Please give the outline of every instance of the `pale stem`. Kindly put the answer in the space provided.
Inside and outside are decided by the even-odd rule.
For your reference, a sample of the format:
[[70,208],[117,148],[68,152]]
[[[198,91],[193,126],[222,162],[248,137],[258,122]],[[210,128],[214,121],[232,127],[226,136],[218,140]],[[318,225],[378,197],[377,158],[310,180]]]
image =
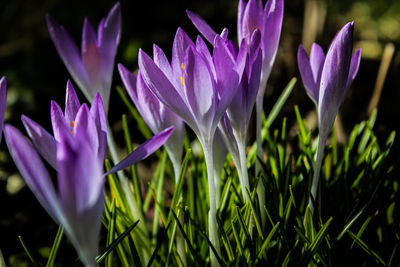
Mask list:
[[310,208],[311,214],[313,214],[314,208],[312,201],[312,197],[315,201],[319,182],[320,173],[322,162],[325,147],[325,143],[327,138],[325,135],[320,135],[318,143],[317,151],[317,155],[315,163],[314,171],[311,189],[311,195],[309,199],[308,206]]
[[245,201],[247,204],[248,198],[246,191],[246,188],[251,194],[251,192],[248,175],[247,161],[246,150],[246,142],[243,142],[241,138],[238,138],[237,141],[239,153],[240,166],[239,171],[241,178],[240,178],[242,194]]
[[[208,216],[209,226],[209,238],[212,244],[218,253],[220,252],[219,240],[218,235],[217,229],[216,212],[215,189],[213,159],[213,149],[212,151],[213,138],[209,138],[212,139],[202,142],[205,159],[206,163],[208,182],[209,192],[209,196],[210,208]],[[210,259],[212,267],[220,266],[217,260],[216,256],[210,247]]]
[[[262,127],[262,122],[263,100],[263,93],[262,95],[258,94],[257,96],[256,103],[256,136],[257,148],[256,171],[256,176],[257,178],[260,174],[262,169],[260,164],[259,159],[263,160],[264,157],[262,145],[262,139],[261,135]],[[265,194],[265,190],[263,182],[259,179],[257,186],[257,193],[259,201],[260,207],[260,213],[263,227],[265,226],[266,218],[266,213],[264,207],[266,204]]]
[[221,170],[219,168],[215,167],[214,168],[214,173],[215,191],[215,201],[217,209],[219,207],[219,203],[221,195],[220,184],[221,186]]

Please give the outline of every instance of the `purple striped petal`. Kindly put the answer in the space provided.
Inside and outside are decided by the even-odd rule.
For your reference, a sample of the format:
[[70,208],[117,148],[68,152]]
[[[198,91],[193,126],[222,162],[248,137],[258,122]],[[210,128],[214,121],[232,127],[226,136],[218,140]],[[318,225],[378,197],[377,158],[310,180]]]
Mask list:
[[246,11],[247,3],[243,0],[239,0],[238,8],[237,21],[237,31],[239,44],[244,39],[244,35],[243,31],[244,29],[243,24],[243,20],[245,9]]
[[[243,15],[242,28],[242,34],[243,34],[242,38],[247,39],[249,44],[249,42],[254,30],[261,27],[262,16],[262,12],[261,11],[258,7],[256,0],[250,0],[247,4]],[[271,0],[267,1],[270,2]]]
[[264,53],[263,58],[264,60],[263,69],[267,68],[266,69],[263,74],[264,78],[269,76],[271,70],[276,56],[279,44],[283,18],[284,10],[284,0],[268,0],[265,6],[264,10],[264,14],[262,20],[262,27],[261,27],[263,43],[264,44],[263,51]]
[[99,146],[99,139],[97,127],[93,117],[92,117],[88,107],[86,104],[83,104],[79,110],[76,118],[74,127],[73,132],[75,140],[77,138],[78,138],[82,137],[89,145],[95,151],[99,151],[100,147]]
[[211,78],[212,76],[208,68],[206,63],[200,55],[192,48],[188,48],[184,62],[183,77],[183,81],[182,85],[184,89],[188,104],[192,111],[193,116],[203,123],[204,118],[211,113],[214,113],[215,102],[214,97],[215,94],[214,89],[215,87],[214,82]]
[[53,130],[53,134],[56,141],[60,142],[60,132],[67,132],[71,133],[73,129],[75,122],[70,124],[71,125],[67,125],[67,123],[60,107],[55,101],[51,101],[51,121]]
[[344,94],[345,95],[352,84],[358,72],[361,58],[361,48],[358,48],[354,54],[353,55],[351,59],[350,67],[349,72],[348,79],[346,85],[346,90]]
[[17,129],[10,125],[6,125],[4,130],[5,138],[10,154],[28,186],[41,204],[49,214],[56,222],[60,223],[59,219],[60,217],[60,208],[58,199],[53,185],[48,173],[39,156],[26,139]]
[[107,148],[107,132],[106,117],[104,109],[103,102],[99,93],[97,93],[91,105],[90,112],[92,117],[93,117],[96,127],[98,139],[99,147],[98,152],[100,161],[103,162],[104,160]]
[[89,83],[89,79],[85,68],[82,62],[80,54],[78,48],[67,31],[66,31],[64,27],[57,24],[51,16],[47,14],[46,17],[47,24],[50,35],[55,45],[57,51],[68,70],[72,77],[78,84],[80,88],[85,91],[85,95],[88,95],[89,93],[87,88],[90,88]]
[[70,80],[68,80],[67,83],[66,90],[65,109],[65,119],[68,124],[70,124],[74,121],[79,108],[81,107],[80,103],[73,86]]
[[[325,59],[325,55],[322,49],[318,44],[314,43],[313,43],[311,48],[310,55],[310,64],[313,75],[313,78],[317,88],[318,87],[320,86],[321,75]],[[317,92],[316,99],[318,99],[319,93],[320,92]]]
[[45,129],[35,122],[29,118],[24,115],[23,114],[21,118],[27,133],[35,147],[43,158],[55,169],[57,169],[56,153],[57,147],[57,143],[53,136],[48,133]]
[[166,129],[155,135],[151,138],[141,145],[124,159],[104,175],[107,175],[113,173],[126,168],[146,158],[153,153],[163,145],[168,139],[174,130],[174,127],[170,127]]
[[1,142],[2,133],[4,122],[5,111],[6,105],[7,92],[6,91],[7,85],[7,81],[5,77],[3,76],[0,80],[0,140]]
[[90,23],[86,17],[84,23],[82,35],[82,48],[81,52],[82,56],[82,61],[84,65],[90,81],[91,86],[90,89],[90,98],[92,99],[97,91],[103,88],[101,81],[102,79],[101,77],[106,73],[100,73],[100,65],[105,63],[100,61],[100,53],[99,48],[97,42],[97,38],[96,33],[93,27]]
[[59,169],[58,182],[60,195],[65,221],[65,228],[68,235],[72,241],[83,261],[87,264],[95,264],[95,258],[97,254],[100,232],[104,201],[103,192],[104,178],[102,169],[102,162],[95,159],[97,152],[93,150],[81,136],[79,136],[77,142],[72,143],[62,137],[61,141],[58,145],[57,151],[58,171]]
[[215,36],[217,35],[215,31],[206,23],[202,17],[192,11],[186,10],[186,12],[189,18],[200,33],[204,36],[206,40],[212,44],[214,41]]
[[310,63],[307,53],[302,45],[299,45],[297,56],[297,60],[298,66],[303,83],[307,93],[311,99],[312,99],[315,104],[318,104],[319,89],[319,85],[317,85],[314,79],[313,74]]
[[172,55],[171,66],[175,75],[177,75],[182,72],[182,70],[181,66],[184,61],[185,56],[187,48],[190,47],[195,47],[195,45],[193,42],[181,28],[178,28],[174,39],[172,50]]

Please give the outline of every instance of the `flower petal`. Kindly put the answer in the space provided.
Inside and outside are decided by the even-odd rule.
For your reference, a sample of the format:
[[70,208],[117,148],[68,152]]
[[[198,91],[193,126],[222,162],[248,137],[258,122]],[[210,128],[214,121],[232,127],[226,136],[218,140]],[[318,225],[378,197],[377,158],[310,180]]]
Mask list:
[[104,161],[107,148],[107,128],[105,111],[104,109],[103,102],[99,93],[97,93],[91,105],[90,111],[91,115],[94,120],[96,126],[98,139],[99,147],[98,151],[99,159],[102,163]]
[[153,153],[165,143],[174,130],[174,127],[170,127],[155,135],[151,138],[141,145],[124,159],[104,175],[107,175],[113,173],[128,167],[146,158]]
[[6,105],[6,101],[7,95],[6,91],[7,83],[6,78],[3,76],[0,80],[0,140],[1,142],[2,133],[4,122],[5,111]]
[[313,102],[316,104],[318,103],[319,89],[319,87],[315,82],[309,59],[307,53],[302,45],[299,45],[297,56],[297,60],[298,66],[303,83],[307,93]]
[[206,115],[210,113],[214,113],[213,106],[215,106],[214,100],[216,96],[216,92],[214,92],[215,85],[207,63],[204,60],[193,48],[189,48],[184,61],[183,80],[182,86],[184,89],[187,101],[194,117],[199,121],[202,126],[208,129],[207,122],[203,121],[207,120]]
[[66,132],[71,133],[74,125],[74,123],[71,123],[71,125],[67,125],[67,123],[60,107],[55,101],[51,101],[51,121],[53,130],[53,134],[56,141],[60,142],[60,132]]
[[21,119],[28,134],[32,141],[32,142],[42,157],[55,169],[57,169],[56,153],[57,147],[57,143],[53,136],[48,133],[45,129],[35,122],[29,118],[24,115],[22,115]]
[[73,86],[70,80],[68,80],[67,83],[66,90],[65,109],[65,119],[68,124],[70,124],[74,121],[79,108],[81,107],[80,103]]
[[84,65],[90,81],[89,96],[91,97],[88,99],[92,100],[96,92],[102,92],[103,88],[102,78],[105,73],[100,73],[100,65],[105,64],[100,61],[100,53],[99,48],[97,42],[97,38],[96,33],[93,27],[90,23],[86,17],[84,23],[82,35],[82,48],[81,52],[82,56],[82,61]]
[[214,41],[215,36],[217,35],[215,31],[210,27],[202,17],[192,11],[186,10],[186,12],[189,18],[200,33],[204,36],[206,40],[212,44]]
[[[98,131],[94,119],[91,114],[87,105],[83,104],[79,110],[77,114],[73,131],[74,139],[82,137],[89,145],[93,150],[97,152],[104,149],[106,148],[100,148],[99,145],[100,140],[105,141],[98,137]],[[105,116],[103,119],[105,120]]]
[[[270,73],[275,60],[279,44],[283,18],[284,10],[284,0],[268,0],[265,6],[262,21],[262,27],[261,27],[263,43],[264,44],[263,51],[264,52],[263,59],[263,75],[262,79],[268,79]],[[265,86],[262,87],[265,89]]]
[[53,185],[48,173],[39,156],[26,139],[17,129],[10,125],[6,125],[4,131],[6,141],[10,154],[24,179],[27,184],[43,207],[56,222],[60,223],[60,208],[58,199]]
[[74,245],[82,260],[86,264],[94,264],[97,253],[104,202],[103,191],[104,179],[102,161],[96,159],[97,152],[87,143],[83,136],[78,136],[72,144],[62,134],[61,141],[58,145],[57,152],[58,169],[59,171],[58,180],[60,196],[65,219],[65,228],[68,235]]
[[[322,49],[318,44],[314,43],[313,43],[311,48],[310,55],[310,66],[313,74],[313,78],[317,88],[319,89],[322,71],[325,59],[325,55]],[[316,99],[318,99],[318,97],[319,93],[317,91]]]
[[80,54],[78,48],[67,31],[66,31],[64,27],[57,24],[51,16],[47,14],[46,19],[49,32],[57,51],[69,72],[78,85],[84,92],[85,96],[89,96],[88,88],[90,88],[90,84],[88,75],[84,66],[82,62]]
[[345,93],[343,94],[345,94],[352,84],[358,72],[361,58],[361,48],[358,48],[351,58],[351,61],[349,70],[349,74],[346,86],[347,89]]

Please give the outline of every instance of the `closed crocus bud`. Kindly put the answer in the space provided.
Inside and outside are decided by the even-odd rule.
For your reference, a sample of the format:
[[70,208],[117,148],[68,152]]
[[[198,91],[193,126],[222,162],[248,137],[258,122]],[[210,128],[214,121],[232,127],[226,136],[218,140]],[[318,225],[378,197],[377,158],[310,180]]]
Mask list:
[[[322,162],[324,148],[326,140],[331,130],[340,106],[358,72],[361,56],[361,48],[357,49],[353,55],[353,40],[354,22],[350,22],[345,25],[337,34],[333,40],[325,57],[322,47],[313,43],[309,58],[304,48],[300,45],[298,51],[298,67],[307,93],[316,105],[318,111],[319,133],[319,141],[312,185],[311,190],[311,196],[315,199],[317,190],[320,170]],[[312,202],[310,198],[309,207],[313,210]]]

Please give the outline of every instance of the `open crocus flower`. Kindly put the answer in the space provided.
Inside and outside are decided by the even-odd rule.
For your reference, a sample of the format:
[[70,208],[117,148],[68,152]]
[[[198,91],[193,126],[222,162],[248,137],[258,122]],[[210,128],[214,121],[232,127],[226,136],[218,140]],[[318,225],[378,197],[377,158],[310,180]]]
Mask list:
[[95,97],[90,108],[85,104],[81,105],[71,82],[68,80],[66,90],[65,111],[63,112],[60,106],[54,101],[51,102],[51,120],[53,128],[53,136],[49,133],[41,126],[26,116],[22,114],[22,120],[28,134],[36,148],[42,156],[53,168],[57,169],[56,152],[57,154],[57,144],[60,140],[61,133],[64,133],[65,138],[75,139],[78,136],[83,134],[86,135],[87,140],[97,152],[96,157],[102,162],[104,161],[107,145],[107,133],[105,113],[102,100],[99,93]]
[[[337,34],[333,40],[325,57],[322,49],[318,44],[313,44],[309,57],[303,47],[300,45],[298,51],[298,64],[303,83],[309,96],[317,106],[319,127],[319,142],[312,186],[311,189],[311,196],[315,199],[318,186],[319,174],[322,161],[325,143],[330,132],[341,104],[357,74],[359,67],[361,56],[361,51],[360,47],[352,56],[353,46],[353,40],[354,22],[350,22],[345,25]],[[313,210],[311,199],[308,206]]]
[[63,62],[71,75],[89,101],[92,101],[97,93],[99,92],[104,102],[106,114],[108,109],[111,85],[112,81],[114,65],[114,60],[119,40],[121,19],[121,12],[119,3],[116,3],[107,16],[101,20],[97,32],[86,18],[84,22],[82,37],[82,49],[81,53],[69,34],[63,26],[58,25],[50,15],[46,16],[47,23],[50,35]]
[[[195,44],[179,27],[174,40],[171,64],[161,49],[155,47],[153,54],[154,61],[140,49],[139,56],[139,67],[144,81],[151,91],[170,109],[182,118],[194,131],[202,144],[206,160],[209,189],[210,204],[209,219],[209,233],[212,244],[219,250],[216,219],[215,189],[212,147],[215,131],[220,120],[237,91],[239,82],[244,70],[246,55],[246,46],[242,47],[237,54],[232,51],[223,38],[218,35],[215,37],[213,54],[211,55],[204,41],[199,36]],[[217,264],[214,253],[211,253],[211,261],[213,265]]]
[[72,140],[65,131],[60,131],[59,140],[56,144],[56,153],[54,161],[56,162],[58,171],[58,191],[56,190],[44,165],[38,154],[32,147],[24,136],[14,127],[6,124],[5,131],[5,138],[11,155],[27,184],[41,204],[56,222],[63,225],[67,234],[77,251],[83,263],[87,266],[96,266],[95,258],[97,254],[98,245],[104,201],[103,190],[104,181],[103,164],[97,157],[98,152],[86,139],[86,134],[78,135]]
[[5,111],[6,105],[6,101],[7,93],[6,95],[7,82],[6,78],[3,76],[0,80],[0,142],[2,137],[2,133],[4,122]]
[[183,149],[184,131],[184,123],[182,119],[162,103],[158,99],[147,86],[144,81],[139,70],[137,77],[123,66],[121,63],[118,67],[123,82],[128,93],[142,117],[153,133],[157,133],[171,126],[175,126],[175,129],[173,133],[165,144],[165,146],[174,168],[175,179],[176,183],[179,177],[181,165]]

